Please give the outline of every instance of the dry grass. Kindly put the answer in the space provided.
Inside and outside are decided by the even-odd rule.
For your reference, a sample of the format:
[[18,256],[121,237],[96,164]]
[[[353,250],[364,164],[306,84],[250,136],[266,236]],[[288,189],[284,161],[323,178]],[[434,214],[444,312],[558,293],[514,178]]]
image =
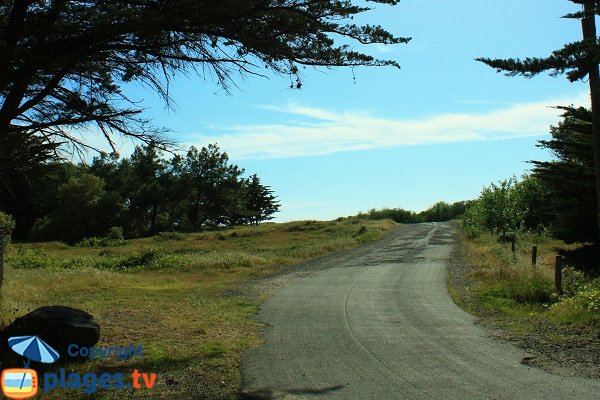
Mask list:
[[[93,399],[131,398],[165,399],[180,398],[234,399],[240,384],[240,355],[242,350],[259,343],[256,323],[249,318],[257,309],[259,301],[230,294],[254,277],[271,273],[285,266],[354,246],[363,241],[376,239],[396,225],[390,221],[361,221],[360,225],[352,221],[332,222],[303,221],[284,224],[266,224],[256,228],[242,227],[180,236],[170,235],[130,241],[124,246],[105,248],[70,247],[60,243],[47,243],[13,246],[9,254],[1,300],[3,324],[40,306],[58,304],[80,308],[94,315],[101,326],[101,345],[143,345],[145,358],[122,361],[112,359],[67,366],[75,371],[116,372],[130,372],[137,368],[143,372],[157,372],[158,380],[154,389],[135,391],[98,391]],[[146,265],[141,265],[124,272],[90,267],[97,258],[115,258],[157,247],[159,255]],[[14,268],[27,250],[40,255],[37,268]],[[82,398],[81,392],[57,390],[40,398]],[[68,260],[82,260],[70,268],[55,268]],[[362,225],[366,225],[366,232],[356,235]]]

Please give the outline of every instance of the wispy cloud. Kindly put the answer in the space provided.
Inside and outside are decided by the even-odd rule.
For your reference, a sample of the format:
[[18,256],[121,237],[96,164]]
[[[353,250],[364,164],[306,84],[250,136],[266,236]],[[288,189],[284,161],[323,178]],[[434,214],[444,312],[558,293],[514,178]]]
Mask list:
[[394,49],[394,45],[376,44],[375,47],[377,51],[384,53],[390,53],[395,51]]
[[472,141],[485,141],[540,136],[547,133],[549,125],[558,123],[560,111],[551,106],[563,104],[587,105],[587,97],[582,95],[575,99],[558,99],[516,104],[481,113],[444,113],[416,119],[399,119],[379,117],[368,112],[352,111],[342,112],[310,107],[291,103],[283,107],[267,107],[273,111],[290,115],[286,122],[274,124],[241,124],[222,128],[223,134],[207,135],[194,135],[194,144],[200,146],[217,141],[229,154],[238,159],[282,158],[321,155],[350,151],[430,144],[439,144]]

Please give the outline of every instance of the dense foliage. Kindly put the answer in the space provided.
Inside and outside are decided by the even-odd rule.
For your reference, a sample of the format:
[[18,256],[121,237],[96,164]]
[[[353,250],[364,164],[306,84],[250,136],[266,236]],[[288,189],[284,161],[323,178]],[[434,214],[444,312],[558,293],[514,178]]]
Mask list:
[[105,242],[118,243],[124,236],[133,237],[152,235],[161,231],[196,230],[204,226],[243,224],[256,224],[269,219],[278,211],[279,205],[270,188],[262,184],[257,176],[243,177],[244,170],[230,163],[227,154],[219,149],[217,145],[210,145],[199,150],[193,147],[183,156],[177,156],[167,159],[157,147],[150,144],[136,149],[129,158],[120,159],[116,156],[104,154],[94,159],[90,164],[51,163],[44,165],[44,172],[37,181],[22,189],[33,199],[27,208],[15,206],[9,196],[0,196],[0,209],[15,215],[18,230],[16,235],[19,239],[79,241],[84,238],[102,237]]
[[544,230],[548,222],[547,216],[542,212],[542,205],[547,202],[548,194],[547,190],[538,179],[532,176],[524,176],[520,182],[514,177],[491,184],[483,189],[479,197],[469,206],[464,215],[463,223],[468,234],[472,236],[483,230],[500,235],[505,238],[507,233],[522,230],[540,232]]
[[557,127],[551,127],[552,140],[541,140],[538,146],[552,151],[554,159],[546,162],[533,161],[534,166],[533,174],[543,185],[548,191],[547,201],[540,204],[541,211],[551,218],[552,235],[567,242],[586,242],[595,241],[598,236],[598,227],[596,223],[596,195],[594,177],[594,159],[592,147],[592,116],[590,110],[583,108],[570,108],[564,108],[563,120]]
[[539,141],[538,147],[550,150],[555,158],[550,161],[531,161],[534,167],[531,175],[523,177],[520,181],[513,177],[490,185],[482,190],[481,194],[468,208],[464,217],[464,225],[470,235],[474,235],[483,230],[500,235],[517,231],[544,232],[567,242],[597,242],[598,234],[596,220],[596,201],[591,111],[585,108],[559,107],[564,111],[562,120],[558,125],[550,128],[552,139]]
[[407,210],[400,208],[394,208],[372,209],[365,213],[358,213],[355,218],[372,220],[391,219],[398,223],[411,223],[434,222],[448,221],[456,218],[462,215],[468,207],[469,202],[461,201],[450,204],[440,201],[435,204],[431,207],[421,212],[416,212]]

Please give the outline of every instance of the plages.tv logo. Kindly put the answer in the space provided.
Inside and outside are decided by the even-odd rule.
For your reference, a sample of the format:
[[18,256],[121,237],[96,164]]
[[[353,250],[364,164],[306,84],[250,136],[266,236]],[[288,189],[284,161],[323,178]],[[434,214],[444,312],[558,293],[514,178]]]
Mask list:
[[10,348],[18,354],[26,358],[24,364],[24,368],[13,368],[3,370],[0,380],[0,385],[3,395],[10,399],[20,400],[21,399],[27,399],[37,396],[39,389],[39,382],[37,372],[29,367],[30,362],[33,361],[44,363],[52,363],[59,359],[59,353],[37,336],[20,336],[9,338],[8,343]]
[[[39,376],[35,370],[29,368],[30,361],[52,364],[60,358],[59,353],[37,336],[21,336],[9,338],[8,343],[12,350],[26,359],[23,368],[10,368],[3,371],[0,380],[0,385],[3,395],[10,399],[18,400],[34,398],[39,392],[48,393],[58,389],[82,390],[85,394],[91,395],[98,390],[125,389],[153,389],[158,376],[154,373],[146,373],[140,372],[136,369],[128,374],[119,372],[112,374],[107,372],[103,373],[88,372],[84,374],[76,372],[69,372],[62,368],[55,372],[46,372]],[[76,359],[85,358],[102,360],[110,356],[117,357],[123,361],[129,358],[143,355],[143,346],[95,348],[80,347],[76,344],[72,344],[68,347],[67,355]]]

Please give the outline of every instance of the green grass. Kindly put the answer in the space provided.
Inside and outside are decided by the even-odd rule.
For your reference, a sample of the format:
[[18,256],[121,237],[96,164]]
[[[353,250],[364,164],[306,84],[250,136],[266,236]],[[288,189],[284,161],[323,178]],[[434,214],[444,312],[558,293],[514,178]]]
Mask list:
[[[0,315],[3,325],[39,306],[60,304],[80,308],[94,315],[101,326],[101,346],[143,344],[145,355],[143,359],[93,361],[67,367],[80,372],[130,372],[137,368],[142,372],[157,372],[158,380],[154,389],[129,392],[99,392],[93,397],[98,399],[127,398],[163,399],[188,398],[191,394],[203,398],[235,398],[240,384],[240,355],[242,350],[260,343],[258,324],[250,318],[260,305],[258,299],[239,294],[245,282],[255,277],[270,274],[293,264],[355,246],[360,243],[378,238],[396,225],[391,221],[360,221],[345,220],[328,222],[305,221],[282,224],[265,224],[255,228],[239,227],[183,235],[169,232],[150,238],[127,241],[116,247],[90,246],[91,240],[84,246],[68,246],[59,242],[11,245],[7,253],[4,285],[0,293]],[[41,398],[56,399],[81,397],[79,392],[58,390]]]
[[[574,249],[578,245],[567,245],[560,241],[543,236],[522,234],[518,237],[516,253],[512,253],[510,244],[499,244],[495,235],[482,234],[474,238],[463,237],[463,245],[468,263],[474,267],[470,276],[477,284],[472,292],[477,302],[485,308],[506,316],[532,320],[543,319],[552,323],[600,327],[600,281],[588,281],[580,274],[569,268],[563,272],[566,291],[561,297],[555,292],[554,279],[554,262],[558,249]],[[534,244],[538,246],[538,261],[535,269],[531,264],[531,249]]]

